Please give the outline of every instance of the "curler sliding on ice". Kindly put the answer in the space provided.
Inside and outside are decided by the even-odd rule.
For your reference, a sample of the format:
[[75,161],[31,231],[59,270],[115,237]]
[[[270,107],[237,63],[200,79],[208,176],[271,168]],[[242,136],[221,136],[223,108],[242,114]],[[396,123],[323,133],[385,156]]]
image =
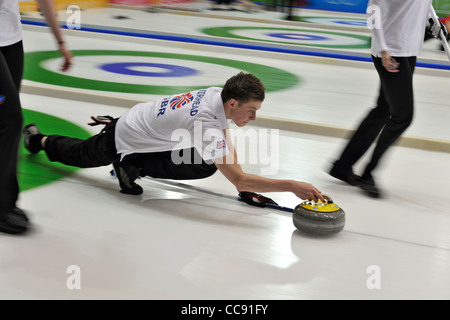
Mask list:
[[223,87],[211,87],[173,95],[150,102],[137,104],[118,118],[103,116],[91,117],[90,125],[105,125],[100,133],[85,140],[54,134],[43,134],[35,123],[28,124],[23,130],[25,147],[31,153],[45,152],[49,160],[83,168],[88,168],[112,165],[118,179],[121,194],[138,195],[143,194],[143,188],[135,183],[136,179],[147,176],[157,178],[179,180],[202,179],[210,177],[218,170],[235,186],[237,192],[292,192],[301,200],[325,201],[321,191],[310,183],[288,179],[280,179],[270,178],[244,172],[238,160],[237,154],[230,137],[229,125],[232,120],[237,127],[243,127],[256,118],[256,114],[265,98],[265,87],[258,77],[249,73],[240,72],[227,80]]

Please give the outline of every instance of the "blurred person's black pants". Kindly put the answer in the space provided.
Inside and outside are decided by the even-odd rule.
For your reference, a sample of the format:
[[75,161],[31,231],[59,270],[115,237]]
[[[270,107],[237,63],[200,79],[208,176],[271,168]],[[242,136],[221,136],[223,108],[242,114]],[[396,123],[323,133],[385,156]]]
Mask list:
[[9,46],[0,47],[0,215],[9,212],[16,207],[16,203],[19,195],[19,187],[17,177],[18,147],[20,142],[23,122],[23,118],[19,94],[23,72],[24,60],[23,46],[22,41]]
[[372,172],[377,166],[383,155],[388,149],[401,135],[409,126],[412,122],[414,105],[413,86],[413,75],[416,63],[416,57],[393,57],[399,64],[399,72],[395,73],[388,72],[382,65],[381,59],[371,56],[380,79],[380,86],[378,100],[375,108],[373,108],[363,120],[351,138],[343,152],[335,165],[343,170],[350,170],[353,165],[363,156],[378,137],[378,139],[370,160],[365,169],[362,175],[363,179],[372,177]]

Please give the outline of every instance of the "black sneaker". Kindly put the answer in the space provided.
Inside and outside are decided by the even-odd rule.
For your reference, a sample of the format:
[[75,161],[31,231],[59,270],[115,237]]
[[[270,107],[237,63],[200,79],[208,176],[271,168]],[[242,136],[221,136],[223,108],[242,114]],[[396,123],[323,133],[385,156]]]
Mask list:
[[359,184],[359,176],[355,175],[351,169],[349,170],[342,170],[338,165],[334,164],[329,173],[332,177],[333,177],[349,184],[353,186],[355,186]]
[[0,214],[0,232],[11,234],[21,234],[27,231],[29,224],[29,220],[25,213],[19,208],[15,208],[9,212],[4,214]]
[[35,154],[39,152],[39,151],[43,149],[40,141],[44,135],[40,132],[39,128],[37,127],[35,123],[31,123],[24,127],[23,131],[24,137],[24,143],[25,147],[30,153]]
[[359,187],[364,191],[371,197],[375,198],[379,198],[381,195],[381,194],[380,190],[376,187],[375,182],[373,178],[361,178],[363,177],[359,178]]
[[119,160],[115,160],[112,164],[114,169],[115,174],[119,181],[119,184],[121,188],[120,192],[125,194],[138,195],[143,194],[143,188],[134,182],[139,176],[140,172],[138,168],[126,163]]

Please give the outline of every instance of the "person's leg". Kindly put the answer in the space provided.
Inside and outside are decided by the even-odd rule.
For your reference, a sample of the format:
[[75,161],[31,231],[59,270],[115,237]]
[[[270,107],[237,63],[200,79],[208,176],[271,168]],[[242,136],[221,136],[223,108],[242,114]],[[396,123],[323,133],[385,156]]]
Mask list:
[[210,176],[218,170],[212,161],[205,162],[194,148],[190,149],[150,153],[139,153],[126,156],[122,161],[116,160],[113,163],[114,170],[119,182],[121,189],[120,193],[139,195],[143,193],[143,189],[134,182],[139,177],[149,176],[155,178],[181,180],[202,179]]
[[68,165],[83,168],[89,168],[103,166],[111,164],[114,159],[118,157],[114,146],[108,146],[108,141],[106,140],[104,135],[96,135],[85,140],[63,136],[55,135],[49,135],[46,140],[44,149],[49,160],[55,162],[59,162]]
[[25,147],[32,153],[36,153],[44,149],[49,160],[55,162],[59,162],[68,165],[83,168],[88,168],[109,165],[114,159],[118,158],[114,137],[116,120],[104,127],[102,132],[87,139],[86,140],[58,135],[43,135],[36,126],[35,124],[29,124],[24,128],[25,140]]
[[23,43],[24,42],[20,41],[10,46],[1,48],[0,51],[2,51],[4,58],[8,65],[12,79],[16,88],[18,93],[20,92],[21,83],[23,75],[24,59]]
[[[385,85],[381,81],[376,107],[372,109],[362,121],[359,126],[353,134],[337,161],[335,161],[329,175],[353,185],[357,185],[359,183],[358,178],[353,172],[353,166],[367,151],[376,139],[382,129],[385,125],[390,116],[389,111],[389,104],[385,97]],[[374,65],[382,64],[381,63],[380,59],[374,58]]]
[[286,12],[287,14],[286,19],[289,20],[295,20],[294,17],[294,13],[295,7],[294,0],[288,0],[284,2],[284,6],[286,7]]
[[386,100],[388,100],[390,117],[379,136],[371,158],[359,180],[359,187],[372,197],[380,197],[380,191],[376,185],[371,173],[377,166],[382,157],[389,148],[394,144],[404,131],[408,128],[412,121],[413,117],[414,100],[413,95],[413,82],[412,80],[416,61],[415,57],[398,57],[394,58],[400,63],[398,73],[389,73],[381,64],[377,64],[377,69],[384,87]]
[[363,180],[372,178],[372,172],[377,166],[380,160],[390,146],[392,146],[406,129],[410,126],[413,118],[414,106],[413,83],[413,77],[416,61],[414,56],[409,58],[395,58],[400,64],[398,73],[390,73],[380,66],[379,74],[385,88],[385,96],[389,106],[390,117],[386,124],[381,132],[369,163],[368,163],[362,176]]
[[23,119],[19,95],[20,86],[23,70],[23,50],[22,41],[10,46],[0,48],[0,156],[0,231],[11,233],[21,233],[27,230],[28,220],[25,214],[21,210],[16,207],[19,193],[19,187],[17,179],[17,168],[18,148],[21,136],[21,130]]
[[142,187],[136,184],[135,180],[140,177],[149,176],[155,178],[180,180],[193,179],[200,179],[208,177],[215,173],[217,169],[212,162],[205,162],[194,148],[190,149],[149,153],[138,153],[125,156],[122,161],[118,160],[113,161],[114,172],[118,179],[121,188],[120,192],[125,194],[138,195],[143,193]]
[[350,169],[368,150],[382,129],[384,127],[389,116],[389,107],[385,97],[383,85],[381,85],[377,102],[377,106],[369,112],[352,136],[337,162],[339,166],[346,169]]
[[156,178],[180,180],[201,179],[209,177],[218,170],[212,161],[204,161],[200,156],[195,148],[187,149],[171,151],[140,154],[136,154],[125,157],[123,161],[139,168],[140,176],[148,176]]

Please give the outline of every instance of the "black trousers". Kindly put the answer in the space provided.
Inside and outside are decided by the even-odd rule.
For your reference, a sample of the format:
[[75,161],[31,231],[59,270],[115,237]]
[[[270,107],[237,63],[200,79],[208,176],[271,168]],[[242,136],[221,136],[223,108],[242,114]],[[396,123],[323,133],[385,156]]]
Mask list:
[[0,47],[0,214],[8,212],[15,208],[19,193],[19,187],[17,179],[17,171],[18,149],[21,137],[21,133],[23,122],[23,118],[19,94],[23,71],[24,60],[23,45],[21,40],[19,43],[4,47]]
[[[214,174],[218,169],[212,161],[204,161],[200,156],[195,148],[151,153],[133,154],[126,157],[122,160],[140,168],[141,176],[148,176],[156,178],[180,180],[199,179],[208,177]],[[179,163],[173,159],[184,159],[183,163]]]
[[[82,168],[86,168],[104,166],[108,165],[119,158],[115,145],[114,139],[116,120],[106,126],[99,134],[85,140],[57,135],[48,135],[45,145],[45,151],[49,160],[60,162],[65,164]],[[149,176],[155,178],[161,178],[178,180],[206,178],[216,172],[217,169],[213,162],[205,162],[198,154],[194,148],[182,150],[148,153],[137,153],[126,156],[122,161],[130,164],[140,169],[140,176]],[[177,159],[187,159],[182,163],[175,163],[172,159],[175,154]]]
[[46,140],[44,149],[50,161],[56,161],[68,165],[83,168],[88,168],[110,165],[114,160],[119,158],[115,146],[114,136],[115,132],[115,127],[117,120],[115,120],[105,126],[103,130],[98,134],[91,137],[86,140],[58,135],[48,135]]
[[414,107],[413,82],[413,75],[416,63],[416,57],[394,57],[399,64],[399,72],[395,73],[388,72],[382,65],[381,58],[372,57],[376,69],[379,75],[380,81],[380,87],[376,107],[372,109],[360,124],[336,163],[342,170],[350,170],[355,163],[363,156],[378,137],[377,142],[370,160],[365,169],[362,175],[365,179],[372,177],[372,172],[377,166],[382,157],[388,149],[412,123]]

